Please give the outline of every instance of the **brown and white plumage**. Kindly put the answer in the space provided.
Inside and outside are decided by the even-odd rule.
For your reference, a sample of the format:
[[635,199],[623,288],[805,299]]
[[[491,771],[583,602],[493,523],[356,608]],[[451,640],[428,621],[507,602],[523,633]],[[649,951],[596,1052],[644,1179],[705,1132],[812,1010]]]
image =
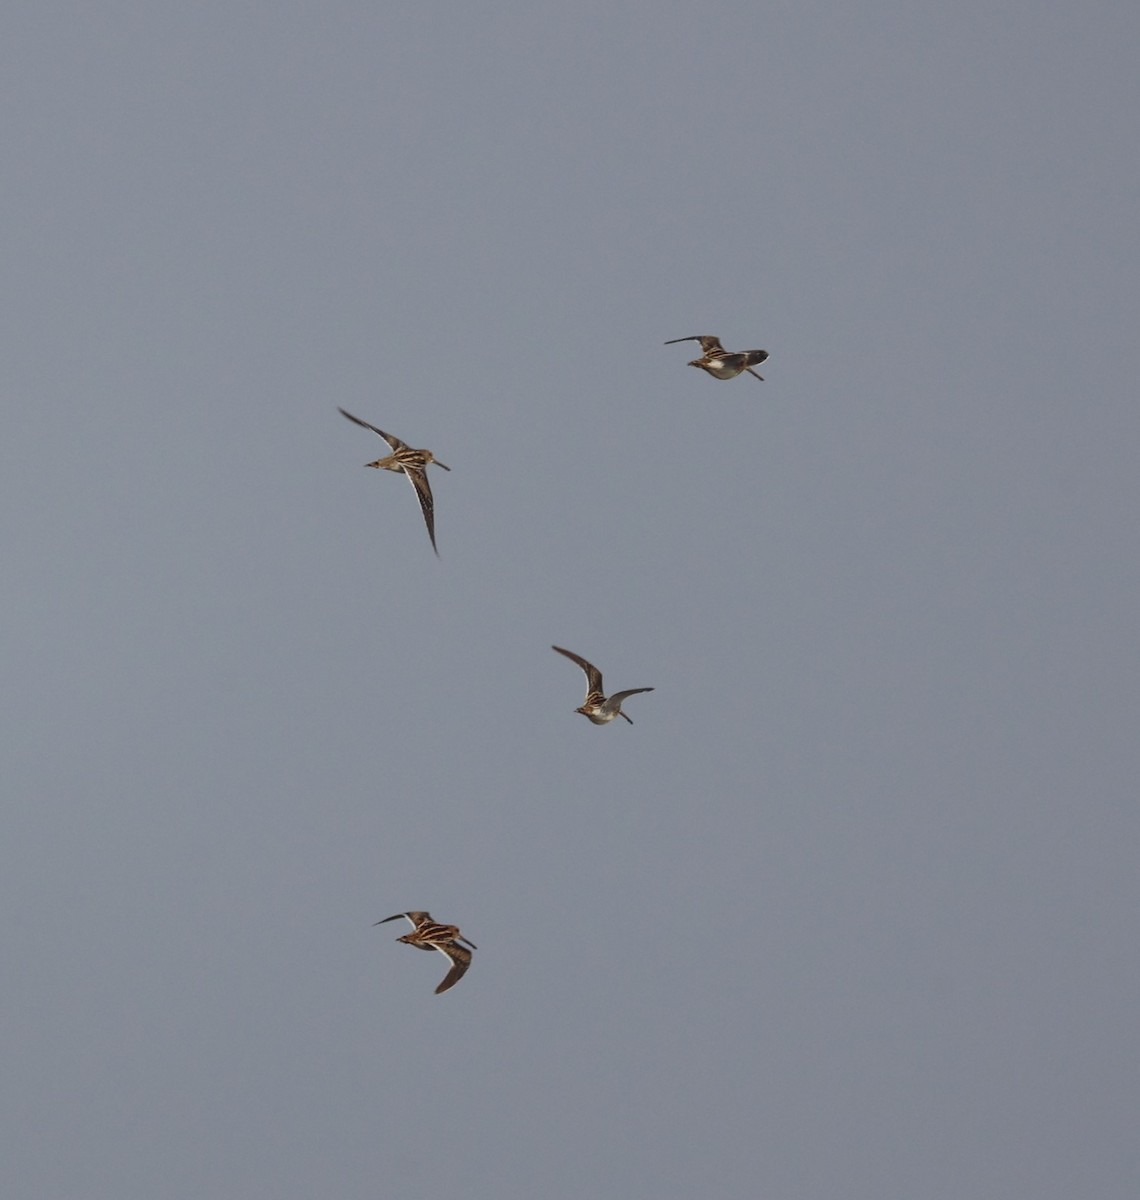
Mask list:
[[433,463],[446,471],[451,469],[435,458],[431,450],[413,449],[399,439],[340,408],[341,414],[351,421],[375,433],[385,440],[393,450],[392,454],[370,463],[366,466],[405,474],[416,493],[434,551],[438,554],[435,538],[433,497],[426,473],[426,467]]
[[584,704],[574,711],[585,716],[593,723],[599,725],[608,723],[620,716],[632,725],[632,721],[621,709],[621,702],[631,695],[656,690],[651,687],[630,689],[616,693],[607,698],[604,693],[602,673],[592,664],[577,654],[555,645],[551,648],[574,662],[585,672],[587,679],[587,692]]
[[435,990],[435,994],[443,993],[452,987],[466,972],[472,961],[471,950],[478,949],[474,944],[462,936],[457,926],[435,922],[427,911],[410,911],[396,914],[375,923],[377,925],[403,917],[409,920],[413,926],[413,932],[398,938],[398,941],[427,951],[436,950],[448,958],[452,965],[448,973]]
[[764,350],[751,350],[735,352],[725,351],[718,337],[711,335],[694,335],[689,337],[666,341],[666,345],[695,340],[699,342],[703,353],[701,358],[690,361],[688,365],[702,369],[719,380],[731,379],[746,371],[758,379],[763,381],[763,377],[751,369],[755,365],[762,363],[768,358],[768,352]]

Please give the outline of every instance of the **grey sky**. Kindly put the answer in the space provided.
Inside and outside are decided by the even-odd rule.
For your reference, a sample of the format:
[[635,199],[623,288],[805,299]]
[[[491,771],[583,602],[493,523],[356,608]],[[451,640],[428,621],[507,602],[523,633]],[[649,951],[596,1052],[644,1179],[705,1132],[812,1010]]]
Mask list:
[[[0,875],[6,928],[3,1196],[198,1200],[398,1197],[839,1200],[1131,1200],[1140,1184],[1137,586],[1138,33],[1135,5],[700,4],[149,4],[11,4],[0,41],[5,178],[3,391],[4,829]],[[437,561],[406,481],[362,468],[384,445],[337,415],[338,405],[436,455]],[[458,924],[480,948],[460,985],[433,997],[444,966],[370,923],[410,907]],[[770,351],[765,380],[712,381],[664,340],[703,332]],[[654,686],[604,729],[575,716],[585,679],[551,642],[596,661],[611,688]]]

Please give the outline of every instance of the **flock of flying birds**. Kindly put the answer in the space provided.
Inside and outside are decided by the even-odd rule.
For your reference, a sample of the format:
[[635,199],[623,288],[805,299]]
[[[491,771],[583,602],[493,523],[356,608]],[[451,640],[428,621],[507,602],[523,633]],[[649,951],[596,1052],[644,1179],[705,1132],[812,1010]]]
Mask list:
[[[475,945],[463,936],[457,926],[436,922],[427,911],[414,910],[395,914],[374,924],[378,925],[403,917],[412,924],[412,931],[396,940],[420,949],[438,951],[450,961],[449,971],[434,991],[437,995],[448,990],[464,975],[470,965]],[[399,439],[341,408],[340,413],[349,420],[375,433],[387,442],[393,453],[365,465],[404,474],[413,485],[433,548],[438,558],[435,536],[434,503],[426,469],[431,463],[450,471],[430,450],[412,448]],[[605,696],[602,673],[582,656],[558,646],[552,646],[553,650],[577,664],[586,675],[587,691],[583,704],[575,710],[596,725],[609,724],[619,716],[629,723],[633,723],[620,706],[628,696],[655,690],[651,687],[628,689]],[[769,358],[766,350],[726,351],[716,335],[694,335],[663,343],[669,345],[687,341],[699,341],[703,355],[687,364],[703,370],[716,379],[727,380],[746,372],[760,380],[764,378],[752,369]]]

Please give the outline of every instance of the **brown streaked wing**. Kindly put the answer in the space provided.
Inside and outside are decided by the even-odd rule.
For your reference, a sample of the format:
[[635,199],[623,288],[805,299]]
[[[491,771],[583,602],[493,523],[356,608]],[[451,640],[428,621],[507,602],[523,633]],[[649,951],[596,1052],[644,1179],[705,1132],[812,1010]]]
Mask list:
[[674,339],[665,343],[666,345],[689,341],[697,341],[700,343],[702,350],[705,354],[718,350],[723,350],[723,347],[718,337],[711,335],[694,335],[684,338]]
[[434,506],[432,493],[426,474],[426,467],[406,465],[402,468],[404,473],[411,483],[417,496],[433,548],[438,558],[438,550],[436,543],[434,525]]
[[452,966],[448,973],[435,990],[435,994],[440,994],[451,988],[465,973],[470,965],[472,958],[472,952],[454,940],[434,947],[451,960]]
[[397,940],[403,941],[407,938],[417,938],[425,927],[433,927],[436,923],[432,919],[429,912],[416,910],[396,914],[375,923],[374,926],[398,919],[402,917],[409,920],[413,928],[412,932]]
[[375,433],[381,437],[389,444],[393,451],[397,451],[408,448],[404,442],[341,408],[337,410],[347,419]]
[[392,921],[401,918],[409,919],[415,927],[417,917],[425,917],[429,915],[425,913],[401,912],[374,923],[374,926]]
[[587,693],[603,693],[603,680],[601,672],[584,658],[566,649],[552,645],[552,649],[576,663],[585,673],[587,677]]

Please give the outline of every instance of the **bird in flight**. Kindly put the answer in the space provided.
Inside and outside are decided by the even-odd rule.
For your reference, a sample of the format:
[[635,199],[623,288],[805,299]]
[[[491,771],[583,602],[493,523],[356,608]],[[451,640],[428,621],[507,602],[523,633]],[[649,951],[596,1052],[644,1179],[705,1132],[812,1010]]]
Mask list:
[[701,368],[717,379],[725,380],[733,378],[746,371],[758,379],[763,381],[763,376],[752,370],[753,366],[764,362],[769,356],[766,350],[752,350],[733,352],[724,349],[718,337],[711,335],[695,335],[690,337],[674,339],[665,343],[666,345],[689,341],[699,341],[703,352],[702,357],[688,362],[690,366]]
[[632,721],[621,709],[621,704],[624,699],[634,694],[653,691],[653,687],[643,688],[636,688],[618,692],[608,698],[604,695],[602,673],[585,659],[570,651],[557,646],[551,648],[574,662],[585,672],[587,679],[587,692],[584,704],[575,710],[597,725],[609,723],[620,716],[632,725]]
[[394,453],[365,465],[405,474],[415,490],[434,551],[438,555],[435,538],[433,497],[426,473],[427,466],[433,463],[446,471],[451,469],[435,458],[431,450],[413,449],[399,439],[340,408],[341,414],[349,420],[377,434],[389,444]]
[[427,911],[410,911],[396,914],[375,923],[374,926],[404,917],[411,922],[414,931],[398,938],[398,941],[425,950],[437,950],[450,960],[451,969],[434,991],[437,995],[449,990],[465,974],[472,960],[471,950],[477,949],[475,945],[462,936],[457,926],[434,922]]

